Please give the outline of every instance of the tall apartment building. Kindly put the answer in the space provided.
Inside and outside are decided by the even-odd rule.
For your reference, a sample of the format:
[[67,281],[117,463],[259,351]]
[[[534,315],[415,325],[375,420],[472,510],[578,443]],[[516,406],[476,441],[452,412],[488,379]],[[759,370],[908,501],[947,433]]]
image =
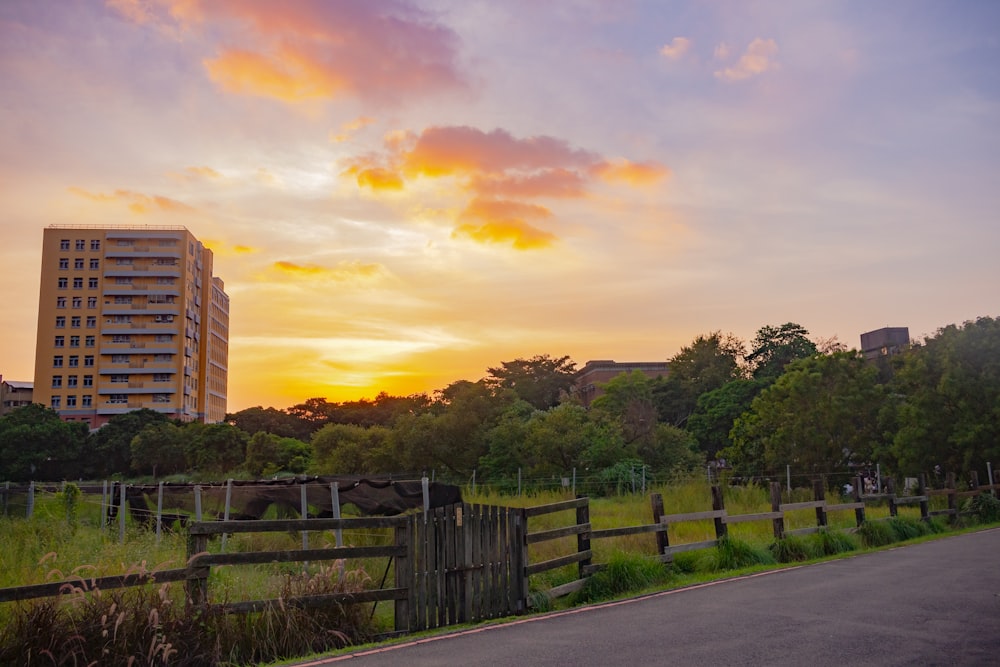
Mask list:
[[225,418],[227,402],[229,302],[222,280],[213,276],[213,254],[183,226],[92,226],[54,225],[44,229],[33,400],[58,411],[64,420],[88,422],[95,429],[115,415],[146,408],[186,421],[220,422]]

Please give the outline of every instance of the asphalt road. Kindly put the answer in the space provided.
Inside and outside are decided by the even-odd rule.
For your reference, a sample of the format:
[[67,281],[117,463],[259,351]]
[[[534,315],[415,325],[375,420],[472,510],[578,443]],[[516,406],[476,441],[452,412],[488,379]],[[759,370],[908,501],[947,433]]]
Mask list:
[[488,665],[492,666],[561,665],[790,665],[814,667],[829,665],[1000,665],[1000,528],[808,566],[780,570],[622,601],[525,618],[508,624],[487,626],[309,663],[318,666],[347,662],[352,666]]

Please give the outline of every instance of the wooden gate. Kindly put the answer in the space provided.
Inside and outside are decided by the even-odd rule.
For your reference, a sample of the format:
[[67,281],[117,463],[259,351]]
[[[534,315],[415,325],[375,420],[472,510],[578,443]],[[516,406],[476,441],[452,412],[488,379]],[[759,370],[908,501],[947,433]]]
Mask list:
[[525,573],[527,557],[526,520],[523,509],[464,504],[457,504],[411,515],[412,549],[406,564],[409,632],[461,623],[473,622],[523,613],[527,605],[527,577]]

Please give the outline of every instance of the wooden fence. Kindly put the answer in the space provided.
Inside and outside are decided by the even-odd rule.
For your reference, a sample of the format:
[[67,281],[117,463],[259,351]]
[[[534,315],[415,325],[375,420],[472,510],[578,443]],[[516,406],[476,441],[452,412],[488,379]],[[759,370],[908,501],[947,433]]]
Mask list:
[[[529,576],[575,564],[579,578],[548,591],[553,598],[580,588],[587,577],[605,566],[593,563],[592,541],[646,533],[655,536],[656,557],[667,563],[679,552],[716,546],[731,524],[770,520],[775,538],[818,531],[828,526],[830,513],[853,512],[855,528],[867,520],[866,503],[887,502],[891,516],[896,516],[900,505],[918,505],[921,519],[941,514],[957,521],[959,498],[998,490],[1000,484],[979,486],[973,476],[973,490],[957,492],[953,474],[943,490],[927,490],[922,477],[913,496],[896,496],[890,479],[886,493],[861,495],[862,484],[857,480],[850,503],[831,503],[825,499],[825,485],[818,479],[813,486],[813,501],[783,503],[780,484],[771,484],[771,511],[734,515],[725,510],[722,487],[713,486],[711,510],[666,515],[660,494],[651,495],[653,524],[595,530],[591,524],[588,497],[528,508],[507,508],[463,503],[395,517],[270,520],[213,521],[189,523],[186,567],[87,579],[79,577],[63,581],[0,590],[0,602],[59,595],[82,590],[107,589],[166,582],[184,582],[187,602],[198,607],[216,604],[218,610],[233,613],[250,613],[280,604],[308,607],[333,604],[392,602],[394,633],[403,633],[524,613],[529,607]],[[283,599],[265,599],[213,604],[209,583],[212,567],[361,559],[388,558],[386,573],[393,572],[392,585],[378,589]],[[290,532],[334,531],[337,537],[336,547],[310,548],[304,536],[302,549],[214,553],[209,548],[211,538],[240,533]],[[668,535],[669,528],[685,522],[712,520],[716,539],[671,545]],[[575,536],[577,547],[564,555],[530,563],[529,546]],[[353,529],[381,530],[391,535],[386,544],[367,546],[341,546],[340,531]],[[572,511],[572,522],[560,527],[530,532],[528,522],[540,516]],[[789,513],[814,510],[816,525],[787,531]],[[947,509],[930,511],[931,496],[946,495]]]

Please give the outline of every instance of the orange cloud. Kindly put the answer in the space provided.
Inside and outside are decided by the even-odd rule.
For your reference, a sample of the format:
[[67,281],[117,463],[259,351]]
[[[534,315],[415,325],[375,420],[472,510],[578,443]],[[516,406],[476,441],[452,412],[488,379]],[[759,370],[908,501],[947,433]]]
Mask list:
[[341,262],[333,269],[314,264],[299,264],[288,261],[277,261],[271,266],[280,273],[294,277],[313,278],[322,278],[341,282],[358,279],[371,279],[388,273],[381,264],[373,263],[352,262],[348,261]]
[[404,190],[404,184],[401,176],[397,173],[383,168],[374,167],[361,170],[357,172],[357,182],[359,186],[371,188],[373,190]]
[[461,214],[461,218],[472,218],[484,220],[493,220],[505,218],[522,218],[543,219],[552,217],[552,212],[547,208],[543,206],[514,201],[496,200],[477,198],[472,201]]
[[403,156],[404,167],[409,173],[430,176],[442,176],[457,173],[498,173],[513,169],[533,170],[560,167],[584,166],[595,161],[596,156],[588,152],[571,149],[565,141],[546,136],[540,136],[517,140],[504,130],[496,129],[489,133],[467,126],[429,127],[421,133],[412,149]]
[[291,103],[349,95],[378,102],[400,102],[408,98],[467,87],[466,81],[457,66],[459,38],[453,31],[410,0],[382,0],[378,2],[327,2],[320,0],[276,2],[248,2],[240,0],[109,0],[109,6],[128,20],[140,25],[152,24],[163,30],[201,30],[202,34],[217,41],[218,55],[202,61],[211,79],[226,92],[265,96]]
[[670,43],[663,46],[660,50],[660,54],[672,60],[678,59],[688,51],[692,43],[690,39],[683,37],[675,37]]
[[534,227],[520,220],[507,220],[487,223],[482,225],[462,224],[455,228],[452,234],[453,239],[465,237],[480,243],[501,244],[509,244],[514,248],[520,250],[538,249],[550,246],[557,239],[554,235]]
[[470,183],[471,189],[482,195],[509,197],[545,197],[574,198],[584,196],[586,189],[586,181],[579,173],[565,169],[558,168],[544,170],[526,176],[486,175],[478,175],[473,177]]
[[126,190],[116,190],[113,194],[93,193],[78,187],[69,187],[69,191],[76,195],[95,202],[110,203],[120,202],[126,204],[129,210],[137,214],[144,214],[154,210],[171,213],[189,213],[195,211],[193,207],[173,199],[157,195],[147,195]]
[[778,46],[775,40],[756,38],[748,45],[747,49],[735,65],[715,72],[715,76],[725,81],[738,81],[762,74],[767,71],[778,67],[772,58],[778,53]]
[[333,72],[323,69],[310,60],[291,50],[285,49],[273,55],[266,56],[258,53],[233,49],[214,59],[205,59],[204,64],[211,79],[229,92],[254,94],[290,102],[319,98],[333,97],[346,87],[346,82]]
[[366,116],[362,116],[341,125],[341,132],[335,134],[331,134],[331,140],[339,143],[348,140],[352,134],[374,123],[376,119]]
[[620,182],[637,186],[646,186],[655,184],[670,175],[670,170],[665,166],[655,162],[644,162],[638,163],[623,159],[613,162],[605,162],[595,167],[595,172],[599,177],[608,182]]

